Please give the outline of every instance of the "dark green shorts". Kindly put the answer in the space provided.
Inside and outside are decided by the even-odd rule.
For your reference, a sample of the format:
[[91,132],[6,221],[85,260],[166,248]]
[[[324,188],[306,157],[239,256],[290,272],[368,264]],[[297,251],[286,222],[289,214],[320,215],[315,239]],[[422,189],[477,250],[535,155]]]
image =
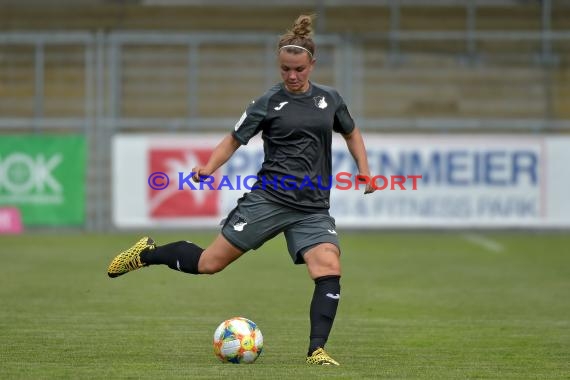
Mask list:
[[238,200],[238,204],[229,214],[223,225],[221,233],[232,244],[245,252],[251,249],[257,249],[266,242],[280,233],[284,232],[289,252],[295,264],[304,264],[303,254],[313,246],[320,243],[331,243],[340,248],[336,231],[335,220],[328,213],[312,213],[300,211],[272,201],[255,191],[246,194]]

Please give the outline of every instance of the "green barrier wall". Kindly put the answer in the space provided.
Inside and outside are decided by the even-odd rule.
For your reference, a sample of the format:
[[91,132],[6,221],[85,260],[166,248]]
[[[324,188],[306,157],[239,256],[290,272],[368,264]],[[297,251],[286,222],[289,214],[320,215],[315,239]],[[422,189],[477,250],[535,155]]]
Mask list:
[[15,206],[21,210],[23,221],[26,226],[77,225],[82,225],[85,219],[86,143],[84,136],[40,136],[17,135],[0,137],[0,206]]

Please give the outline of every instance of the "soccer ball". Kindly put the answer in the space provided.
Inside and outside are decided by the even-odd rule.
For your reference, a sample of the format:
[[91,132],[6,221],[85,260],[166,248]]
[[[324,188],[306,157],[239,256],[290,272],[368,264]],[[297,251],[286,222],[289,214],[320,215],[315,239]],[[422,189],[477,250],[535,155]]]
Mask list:
[[263,348],[263,337],[261,332],[255,323],[248,319],[241,317],[235,317],[222,322],[215,331],[213,340],[214,352],[217,357],[223,362],[228,362],[236,364],[245,363],[253,363],[261,353]]

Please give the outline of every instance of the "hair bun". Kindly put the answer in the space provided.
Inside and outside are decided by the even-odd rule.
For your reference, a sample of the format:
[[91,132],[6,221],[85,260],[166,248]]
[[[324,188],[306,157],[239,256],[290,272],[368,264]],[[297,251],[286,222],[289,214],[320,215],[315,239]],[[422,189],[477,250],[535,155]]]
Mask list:
[[291,28],[284,34],[280,38],[278,46],[278,52],[283,47],[287,45],[294,45],[302,48],[300,49],[288,48],[287,51],[294,54],[301,54],[303,49],[308,51],[310,58],[315,55],[315,45],[311,37],[313,31],[312,24],[314,15],[300,15],[296,20]]
[[312,26],[313,17],[308,15],[302,15],[298,17],[293,26],[292,31],[294,35],[299,37],[306,38],[310,37],[313,31]]

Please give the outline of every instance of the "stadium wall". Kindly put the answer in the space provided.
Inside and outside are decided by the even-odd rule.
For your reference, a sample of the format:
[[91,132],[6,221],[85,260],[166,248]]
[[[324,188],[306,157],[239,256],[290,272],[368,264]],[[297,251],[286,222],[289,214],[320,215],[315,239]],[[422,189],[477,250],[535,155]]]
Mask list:
[[[333,145],[333,181],[305,183],[307,189],[329,183],[331,188],[331,214],[337,218],[338,227],[363,229],[391,228],[570,228],[570,205],[565,201],[570,185],[570,172],[564,168],[564,162],[569,158],[570,137],[519,135],[481,136],[385,135],[369,134],[366,139],[372,175],[377,177],[372,182],[380,189],[370,195],[363,195],[363,186],[356,185],[354,162],[341,138],[335,138]],[[213,176],[210,185],[192,183],[190,168],[197,164],[204,164],[223,135],[197,134],[172,136],[171,135],[116,135],[113,140],[113,223],[120,228],[215,228],[235,205],[236,200],[253,186],[263,158],[263,143],[258,137],[236,152],[230,161]],[[285,179],[277,183],[267,182],[268,187],[288,188]]]

